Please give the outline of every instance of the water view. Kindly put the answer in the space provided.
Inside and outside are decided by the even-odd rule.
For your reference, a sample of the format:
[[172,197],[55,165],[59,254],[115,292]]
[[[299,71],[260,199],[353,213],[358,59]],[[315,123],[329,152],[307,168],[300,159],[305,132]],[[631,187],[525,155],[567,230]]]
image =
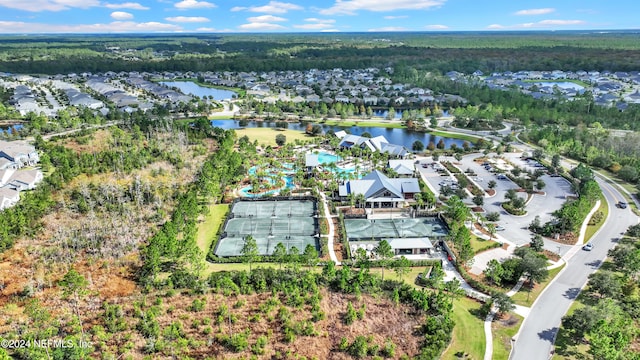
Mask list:
[[571,89],[575,90],[579,92],[583,92],[585,89],[584,87],[580,85],[573,82],[564,81],[558,82],[547,81],[544,81],[540,82],[536,82],[535,84],[539,86],[557,86],[558,88],[565,89]]
[[167,82],[159,82],[163,85],[169,87],[175,87],[185,94],[190,94],[202,98],[212,96],[216,100],[229,100],[233,98],[236,93],[232,91],[214,88],[206,87],[201,86],[193,82],[189,81],[169,81]]
[[[395,144],[403,145],[409,149],[411,149],[413,143],[417,140],[422,141],[426,147],[431,142],[437,143],[442,139],[445,145],[445,148],[449,148],[453,143],[460,147],[464,144],[464,140],[438,136],[427,133],[413,131],[402,128],[386,128],[359,126],[346,127],[332,126],[320,124],[325,133],[330,130],[336,132],[342,130],[348,130],[351,134],[360,135],[367,133],[372,137],[380,136],[384,136],[390,143]],[[272,127],[276,127],[275,122],[259,121],[248,121],[245,126],[240,126],[240,121],[236,120],[211,120],[212,126],[227,129],[249,128]],[[296,123],[288,123],[288,129],[292,130],[303,131],[306,129],[306,124]]]
[[0,133],[13,133],[18,131],[22,129],[24,125],[20,124],[15,124],[11,125],[0,125]]

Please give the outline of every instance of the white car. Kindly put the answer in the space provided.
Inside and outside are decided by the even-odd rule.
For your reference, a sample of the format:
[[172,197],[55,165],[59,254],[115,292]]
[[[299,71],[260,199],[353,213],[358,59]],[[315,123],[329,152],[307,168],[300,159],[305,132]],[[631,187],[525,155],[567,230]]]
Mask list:
[[498,231],[502,231],[506,230],[506,228],[502,226],[498,225],[496,227],[495,225],[495,230]]
[[581,248],[586,251],[591,251],[593,248],[594,247],[592,243],[588,243],[586,244]]

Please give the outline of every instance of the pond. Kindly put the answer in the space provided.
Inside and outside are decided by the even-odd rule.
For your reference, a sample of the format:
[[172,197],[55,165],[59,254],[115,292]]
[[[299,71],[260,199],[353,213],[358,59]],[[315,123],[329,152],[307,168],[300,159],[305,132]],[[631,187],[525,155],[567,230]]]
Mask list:
[[233,98],[236,93],[232,91],[214,88],[206,87],[201,86],[191,81],[168,81],[159,83],[163,85],[169,87],[175,87],[185,94],[189,94],[197,96],[201,98],[211,96],[216,100],[228,100]]
[[[371,137],[384,136],[390,143],[394,144],[403,145],[410,150],[414,141],[418,140],[422,142],[425,147],[431,142],[437,144],[442,139],[447,149],[454,143],[459,147],[463,147],[464,140],[438,136],[427,133],[413,131],[403,128],[386,128],[359,126],[345,127],[331,126],[320,124],[325,133],[330,130],[336,132],[342,130],[348,130],[351,134],[360,135],[367,133],[371,135]],[[276,127],[275,122],[257,121],[248,121],[246,126],[240,126],[239,120],[211,120],[212,126],[227,129],[249,128],[270,127]],[[306,124],[296,123],[288,123],[288,129],[292,130],[303,131],[306,129]]]
[[12,125],[0,125],[0,133],[11,133],[16,132],[20,130],[25,126],[21,124],[14,124]]
[[577,91],[580,93],[584,92],[585,88],[582,86],[578,84],[572,82],[564,81],[543,81],[541,82],[536,82],[535,84],[539,86],[552,86],[550,87],[556,86],[561,89],[572,89]]

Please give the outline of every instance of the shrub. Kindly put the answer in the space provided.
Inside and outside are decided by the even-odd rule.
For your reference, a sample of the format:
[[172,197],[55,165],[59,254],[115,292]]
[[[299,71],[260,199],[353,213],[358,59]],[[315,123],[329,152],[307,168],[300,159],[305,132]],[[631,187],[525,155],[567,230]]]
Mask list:
[[344,316],[343,322],[347,325],[351,325],[358,317],[358,315],[351,302],[349,302],[347,306],[347,310]]

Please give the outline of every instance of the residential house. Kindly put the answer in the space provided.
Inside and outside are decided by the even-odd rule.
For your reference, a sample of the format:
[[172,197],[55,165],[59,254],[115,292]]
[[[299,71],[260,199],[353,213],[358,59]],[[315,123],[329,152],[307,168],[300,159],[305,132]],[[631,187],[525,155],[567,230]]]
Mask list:
[[0,188],[0,211],[13,206],[20,200],[19,191],[14,190],[9,188]]
[[13,173],[8,180],[8,182],[4,186],[18,191],[22,191],[35,189],[36,185],[43,180],[43,175],[41,171],[36,169],[30,170],[18,170]]
[[[34,146],[30,145],[23,141],[15,141],[9,142],[0,140],[0,157],[14,163],[17,168],[29,165],[34,166],[39,160],[39,156]],[[5,166],[8,166],[5,161]]]

